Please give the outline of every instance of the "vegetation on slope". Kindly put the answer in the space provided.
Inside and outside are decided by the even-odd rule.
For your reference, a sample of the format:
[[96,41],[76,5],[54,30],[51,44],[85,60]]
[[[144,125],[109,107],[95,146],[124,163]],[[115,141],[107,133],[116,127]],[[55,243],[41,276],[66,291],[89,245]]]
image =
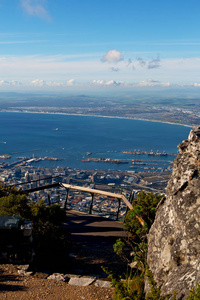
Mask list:
[[[137,195],[137,199],[132,202],[133,207],[134,208],[127,213],[124,223],[124,229],[126,233],[126,238],[117,240],[113,247],[115,252],[127,263],[127,270],[126,279],[123,281],[121,277],[105,268],[104,269],[108,274],[112,281],[113,287],[115,288],[114,299],[119,300],[165,300],[169,299],[174,300],[176,299],[176,291],[171,295],[161,295],[161,287],[158,287],[148,266],[147,261],[147,252],[148,248],[147,241],[147,235],[151,226],[153,223],[155,218],[156,208],[161,199],[161,195],[156,195],[152,193],[147,193],[143,191]],[[200,299],[200,285],[197,283],[197,287],[192,289],[186,299],[189,300],[195,300]],[[146,296],[144,292],[144,284],[145,280],[148,280],[150,291]]]
[[144,290],[144,283],[147,265],[146,261],[147,253],[147,234],[153,222],[155,217],[156,207],[162,197],[160,195],[156,195],[142,191],[132,203],[133,209],[128,212],[125,219],[124,224],[124,229],[126,233],[126,238],[117,240],[113,247],[115,252],[127,263],[127,269],[126,280],[121,280],[121,278],[115,274],[106,269],[106,270],[110,277],[115,288],[115,292],[114,299],[116,300],[127,299],[125,300],[134,299],[145,299]]

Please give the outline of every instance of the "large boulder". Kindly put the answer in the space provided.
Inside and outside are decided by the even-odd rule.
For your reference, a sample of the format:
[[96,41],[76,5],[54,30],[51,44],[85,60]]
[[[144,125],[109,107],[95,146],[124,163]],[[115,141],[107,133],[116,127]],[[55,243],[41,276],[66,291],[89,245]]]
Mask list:
[[162,285],[161,289],[163,294],[172,293],[177,290],[177,299],[185,299],[190,289],[200,281],[200,126],[196,126],[191,131],[187,140],[183,141],[178,147],[180,152],[174,162],[173,170],[166,190],[166,197],[159,203],[155,220],[148,235],[148,264],[158,285]]

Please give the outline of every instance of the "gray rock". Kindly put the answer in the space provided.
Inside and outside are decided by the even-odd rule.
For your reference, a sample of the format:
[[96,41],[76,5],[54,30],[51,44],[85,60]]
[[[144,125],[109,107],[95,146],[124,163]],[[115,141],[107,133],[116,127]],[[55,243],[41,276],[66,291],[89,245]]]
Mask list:
[[17,269],[27,271],[29,267],[29,264],[25,265],[19,265],[18,264]]
[[96,280],[95,284],[93,284],[97,287],[100,287],[111,288],[111,282],[102,280]]
[[69,280],[69,277],[67,275],[59,273],[55,273],[47,277],[47,279],[52,280],[62,281],[65,282]]
[[31,270],[30,272],[22,270],[18,270],[18,274],[25,276],[29,276],[33,274],[33,273]]
[[70,279],[71,278],[75,278],[73,277],[77,278],[80,278],[81,276],[82,275],[72,274],[66,274],[66,276]]
[[95,278],[93,277],[72,277],[74,278],[70,278],[69,283],[70,285],[81,286],[87,286],[92,284],[95,280]]
[[[199,258],[200,250],[200,126],[196,126],[191,131],[187,140],[183,141],[178,147],[180,153],[175,160],[172,173],[166,189],[166,197],[158,206],[155,220],[148,234],[148,264],[158,285],[162,285],[161,289],[163,294],[172,293],[177,290],[177,299],[185,299],[190,289],[194,286],[196,286],[196,282],[200,282],[200,262]],[[146,289],[148,292],[148,287],[146,284]]]

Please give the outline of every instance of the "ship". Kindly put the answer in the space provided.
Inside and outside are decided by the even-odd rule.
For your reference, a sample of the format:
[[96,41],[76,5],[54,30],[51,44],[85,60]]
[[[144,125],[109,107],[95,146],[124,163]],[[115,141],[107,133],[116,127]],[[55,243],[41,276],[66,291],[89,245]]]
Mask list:
[[57,131],[60,129],[56,128],[52,130]]
[[127,161],[122,161],[118,160],[113,162],[116,162],[114,163],[121,164],[129,164],[129,162]]

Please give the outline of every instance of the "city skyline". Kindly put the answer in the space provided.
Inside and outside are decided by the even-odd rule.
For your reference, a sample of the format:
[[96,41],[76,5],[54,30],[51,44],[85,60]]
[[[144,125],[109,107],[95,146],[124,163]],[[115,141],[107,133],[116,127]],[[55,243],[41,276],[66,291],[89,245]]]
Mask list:
[[197,89],[200,85],[199,73],[200,67],[200,42],[198,30],[200,23],[199,12],[200,4],[197,0],[184,3],[178,0],[161,3],[157,0],[151,2],[146,0],[142,2],[130,0],[123,1],[119,0],[100,1],[90,0],[83,1],[77,0],[56,1],[50,0],[0,0],[1,29],[0,34],[0,90],[5,91],[35,91],[40,90],[71,91],[106,91],[111,90],[130,91],[140,88],[161,88],[168,89],[176,87],[185,87]]

